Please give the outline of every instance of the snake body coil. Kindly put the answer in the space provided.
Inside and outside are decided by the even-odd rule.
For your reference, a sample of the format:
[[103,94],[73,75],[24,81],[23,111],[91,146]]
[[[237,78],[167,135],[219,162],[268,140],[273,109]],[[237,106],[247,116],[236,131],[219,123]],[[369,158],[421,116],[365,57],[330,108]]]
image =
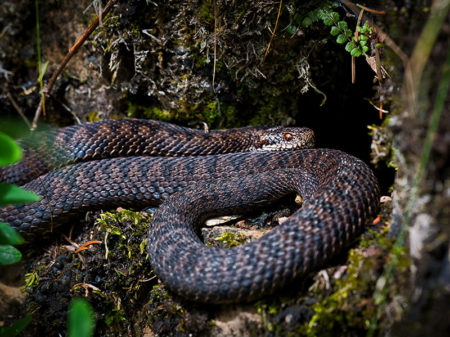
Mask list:
[[[369,218],[377,213],[379,192],[377,181],[370,169],[361,161],[340,151],[325,149],[306,149],[283,152],[261,152],[179,157],[158,157],[139,156],[92,160],[64,166],[27,183],[24,187],[42,195],[43,199],[37,203],[0,208],[0,220],[9,223],[28,239],[48,228],[51,215],[57,223],[62,223],[73,215],[89,209],[102,207],[159,205],[166,200],[155,214],[149,231],[148,248],[151,264],[160,278],[169,288],[190,299],[205,302],[233,302],[253,299],[271,293],[305,273],[321,267],[346,246],[361,232]],[[196,234],[196,225],[208,216],[232,212],[241,213],[255,206],[260,206],[291,192],[300,192],[304,201],[303,206],[283,223],[258,240],[242,246],[225,249],[205,247]],[[312,135],[303,129],[297,143],[301,147],[310,146]],[[278,129],[278,133],[290,144],[295,130]],[[270,151],[273,146],[266,138],[258,139],[259,147],[264,146]],[[182,136],[171,135],[175,147],[181,148]],[[240,137],[240,129],[236,129],[231,143]],[[168,128],[179,128],[164,123],[152,122]],[[244,128],[243,133],[252,133],[251,128]],[[102,142],[97,147],[113,146]],[[14,173],[7,176],[20,176]],[[218,132],[221,136],[227,132]]]
[[17,164],[0,169],[0,182],[23,184],[32,180],[45,173],[70,164],[96,159],[130,156],[193,156],[254,151],[288,150],[312,147],[314,143],[314,134],[310,129],[304,128],[269,127],[252,127],[224,130],[213,130],[208,133],[159,121],[136,119],[123,119],[121,120],[108,120],[83,124],[57,129],[52,129],[47,132],[39,132],[18,141],[24,152],[24,159]]

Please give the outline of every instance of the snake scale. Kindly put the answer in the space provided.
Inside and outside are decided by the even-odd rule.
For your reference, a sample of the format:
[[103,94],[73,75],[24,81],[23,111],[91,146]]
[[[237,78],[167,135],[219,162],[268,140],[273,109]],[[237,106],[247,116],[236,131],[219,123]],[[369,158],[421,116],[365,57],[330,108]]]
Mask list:
[[[314,142],[313,132],[306,128],[254,127],[206,132],[180,127],[161,122],[140,120],[117,120],[89,123],[53,130],[21,141],[25,156],[23,162],[0,169],[0,182],[24,183],[24,187],[41,195],[43,200],[34,203],[0,208],[0,221],[8,223],[31,241],[44,231],[49,230],[51,217],[55,225],[65,223],[73,216],[90,209],[120,206],[136,207],[162,204],[155,213],[148,233],[148,250],[152,266],[163,283],[179,294],[191,300],[216,303],[246,301],[270,294],[308,272],[321,268],[361,233],[367,221],[378,212],[379,187],[374,174],[362,161],[341,151],[326,149],[310,149]],[[302,207],[281,224],[256,241],[230,249],[206,247],[197,236],[198,227],[204,219],[216,215],[230,213],[244,213],[256,207],[262,207],[291,192],[299,193],[303,199]]]

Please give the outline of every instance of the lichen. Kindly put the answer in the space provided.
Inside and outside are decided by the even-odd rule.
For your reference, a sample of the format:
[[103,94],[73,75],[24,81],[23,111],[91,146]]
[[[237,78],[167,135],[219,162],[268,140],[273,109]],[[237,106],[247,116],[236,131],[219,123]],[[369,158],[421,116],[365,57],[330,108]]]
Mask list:
[[397,166],[394,159],[395,158],[394,154],[395,150],[393,144],[393,137],[391,133],[388,129],[388,126],[392,118],[385,118],[381,125],[372,125],[368,126],[369,130],[370,130],[369,134],[372,138],[371,149],[371,162],[375,165],[386,165],[397,170]]

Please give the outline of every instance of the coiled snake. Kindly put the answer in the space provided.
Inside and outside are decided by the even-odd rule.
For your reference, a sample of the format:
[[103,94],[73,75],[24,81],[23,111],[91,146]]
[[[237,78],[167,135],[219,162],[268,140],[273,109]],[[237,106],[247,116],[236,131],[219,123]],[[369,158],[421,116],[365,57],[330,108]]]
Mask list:
[[[40,174],[39,178],[27,182],[24,187],[41,195],[43,200],[34,203],[0,208],[0,221],[7,222],[29,240],[49,228],[50,218],[57,224],[63,223],[75,214],[94,208],[121,206],[134,207],[163,204],[154,214],[148,237],[148,249],[152,266],[159,277],[169,288],[192,300],[206,302],[234,302],[254,299],[273,292],[308,272],[321,267],[346,246],[363,230],[365,224],[378,210],[379,188],[374,174],[362,161],[340,151],[327,149],[302,149],[313,145],[313,133],[309,129],[251,127],[206,133],[161,122],[137,120],[118,120],[89,123],[51,131],[20,141],[26,157],[22,162],[0,170],[0,181],[22,183]],[[302,194],[303,206],[283,223],[256,241],[228,249],[206,247],[196,234],[197,225],[207,217],[219,214],[245,212],[256,206],[262,206],[291,192]]]

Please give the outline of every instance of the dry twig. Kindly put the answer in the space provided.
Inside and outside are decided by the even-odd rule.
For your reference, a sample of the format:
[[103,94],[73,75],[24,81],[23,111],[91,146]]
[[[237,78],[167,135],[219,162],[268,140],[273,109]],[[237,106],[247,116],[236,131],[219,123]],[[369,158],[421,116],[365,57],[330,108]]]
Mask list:
[[281,11],[282,5],[282,0],[280,0],[280,3],[277,15],[277,17],[274,29],[273,29],[271,37],[268,45],[264,56],[263,61],[264,62],[269,52],[272,40],[273,40],[277,27]]
[[[104,17],[111,9],[117,0],[110,0],[100,14],[86,31],[83,35],[74,45],[69,51],[64,58],[58,67],[55,71],[47,84],[44,89],[44,95],[47,99],[58,77],[66,65],[74,55],[84,43],[85,41],[97,27],[102,17]],[[44,102],[44,97],[40,102],[35,114],[31,127],[31,131],[35,130],[37,126],[37,122],[39,118],[42,111]]]

